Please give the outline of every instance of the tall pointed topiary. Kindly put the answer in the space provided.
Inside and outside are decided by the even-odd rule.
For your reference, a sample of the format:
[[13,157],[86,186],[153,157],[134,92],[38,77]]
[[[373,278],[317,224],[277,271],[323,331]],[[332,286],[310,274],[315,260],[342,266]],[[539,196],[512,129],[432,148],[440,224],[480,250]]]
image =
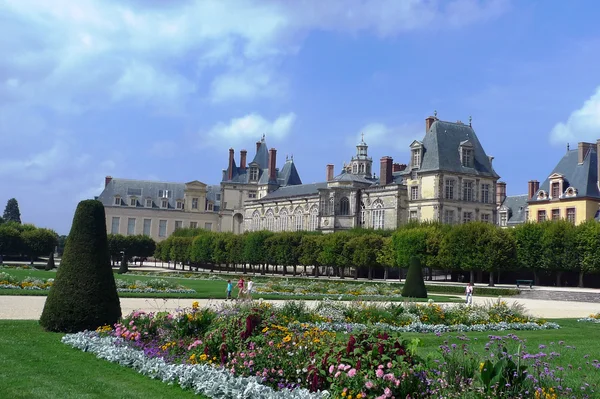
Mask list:
[[41,326],[47,330],[61,332],[74,332],[94,329],[103,325],[111,325],[118,321],[121,316],[120,304],[110,262],[107,240],[104,208],[101,202],[94,200],[86,200],[80,202],[75,213],[71,229],[54,283],[48,295],[40,320]]
[[51,252],[45,268],[46,271],[49,271],[55,268],[54,252]]
[[427,298],[427,292],[424,281],[422,272],[422,268],[420,260],[418,257],[411,257],[408,272],[402,292],[402,297],[421,298]]

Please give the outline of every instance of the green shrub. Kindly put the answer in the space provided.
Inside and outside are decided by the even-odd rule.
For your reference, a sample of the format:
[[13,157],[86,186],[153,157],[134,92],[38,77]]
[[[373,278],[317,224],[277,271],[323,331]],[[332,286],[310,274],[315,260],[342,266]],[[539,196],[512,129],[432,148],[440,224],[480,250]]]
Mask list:
[[[518,289],[502,288],[484,287],[476,286],[476,294],[479,296],[512,296],[519,295],[520,291]],[[465,287],[456,285],[449,285],[427,284],[426,286],[428,293],[453,294],[464,295],[465,291]]]
[[45,270],[48,271],[53,270],[55,267],[54,252],[51,252],[49,258],[45,267]]
[[47,330],[59,332],[74,332],[86,330],[93,330],[102,325],[112,325],[118,321],[121,316],[120,304],[109,258],[104,207],[101,202],[94,200],[80,201],[75,213],[70,234],[67,239],[63,256],[53,285],[49,292],[40,320],[41,326]]
[[402,297],[421,298],[427,298],[427,290],[425,286],[422,272],[421,261],[416,257],[411,257],[410,264],[407,276],[402,292]]

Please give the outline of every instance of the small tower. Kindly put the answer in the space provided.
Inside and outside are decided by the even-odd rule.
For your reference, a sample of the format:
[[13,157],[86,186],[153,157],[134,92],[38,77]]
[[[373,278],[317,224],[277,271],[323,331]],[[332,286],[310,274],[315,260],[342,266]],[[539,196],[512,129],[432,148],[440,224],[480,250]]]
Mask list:
[[352,157],[350,165],[352,174],[359,175],[363,176],[367,178],[372,178],[372,159],[368,155],[368,146],[364,140],[364,133],[361,133],[361,139],[360,143],[356,146],[357,150],[356,155]]

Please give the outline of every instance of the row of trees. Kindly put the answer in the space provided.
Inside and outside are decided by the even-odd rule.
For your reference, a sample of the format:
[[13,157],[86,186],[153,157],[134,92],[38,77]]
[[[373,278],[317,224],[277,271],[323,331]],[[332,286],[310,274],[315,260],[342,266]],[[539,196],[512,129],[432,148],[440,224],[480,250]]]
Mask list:
[[0,261],[5,255],[22,256],[27,256],[31,261],[40,256],[52,256],[59,240],[57,233],[52,230],[44,228],[38,228],[30,224],[22,224],[12,221],[0,224]]
[[291,266],[295,275],[298,265],[305,268],[315,265],[314,272],[318,277],[320,265],[332,267],[336,276],[345,277],[347,268],[352,268],[355,278],[362,272],[372,279],[374,270],[381,270],[386,279],[390,270],[407,268],[411,258],[416,257],[425,268],[447,272],[467,274],[471,282],[485,273],[492,287],[500,272],[527,272],[539,284],[541,276],[553,275],[559,287],[564,272],[579,272],[579,286],[583,286],[585,274],[600,272],[600,223],[591,220],[576,227],[567,221],[550,221],[543,223],[527,223],[512,229],[502,229],[490,224],[476,222],[452,226],[433,223],[409,224],[395,231],[380,231],[361,229],[331,234],[308,232],[285,232],[275,233],[266,231],[250,232],[240,235],[186,229],[180,230],[166,240],[157,244],[155,254],[157,259],[211,267],[223,265],[242,268],[245,273],[248,267],[263,274],[269,265],[275,268],[285,266],[283,273]]
[[134,258],[138,258],[141,266],[146,258],[150,257],[154,254],[156,246],[155,242],[151,237],[143,235],[136,235],[126,236],[118,234],[110,234],[107,236],[109,252],[113,266],[116,261],[121,261],[121,265],[125,269],[121,272],[127,272],[127,263]]

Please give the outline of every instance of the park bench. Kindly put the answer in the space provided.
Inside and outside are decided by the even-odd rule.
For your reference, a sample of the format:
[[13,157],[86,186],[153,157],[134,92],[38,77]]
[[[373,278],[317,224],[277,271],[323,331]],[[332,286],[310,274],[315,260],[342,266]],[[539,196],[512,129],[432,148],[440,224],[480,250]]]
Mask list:
[[533,280],[518,280],[517,279],[516,284],[518,288],[520,285],[520,284],[527,285],[529,285],[531,289],[533,285]]

